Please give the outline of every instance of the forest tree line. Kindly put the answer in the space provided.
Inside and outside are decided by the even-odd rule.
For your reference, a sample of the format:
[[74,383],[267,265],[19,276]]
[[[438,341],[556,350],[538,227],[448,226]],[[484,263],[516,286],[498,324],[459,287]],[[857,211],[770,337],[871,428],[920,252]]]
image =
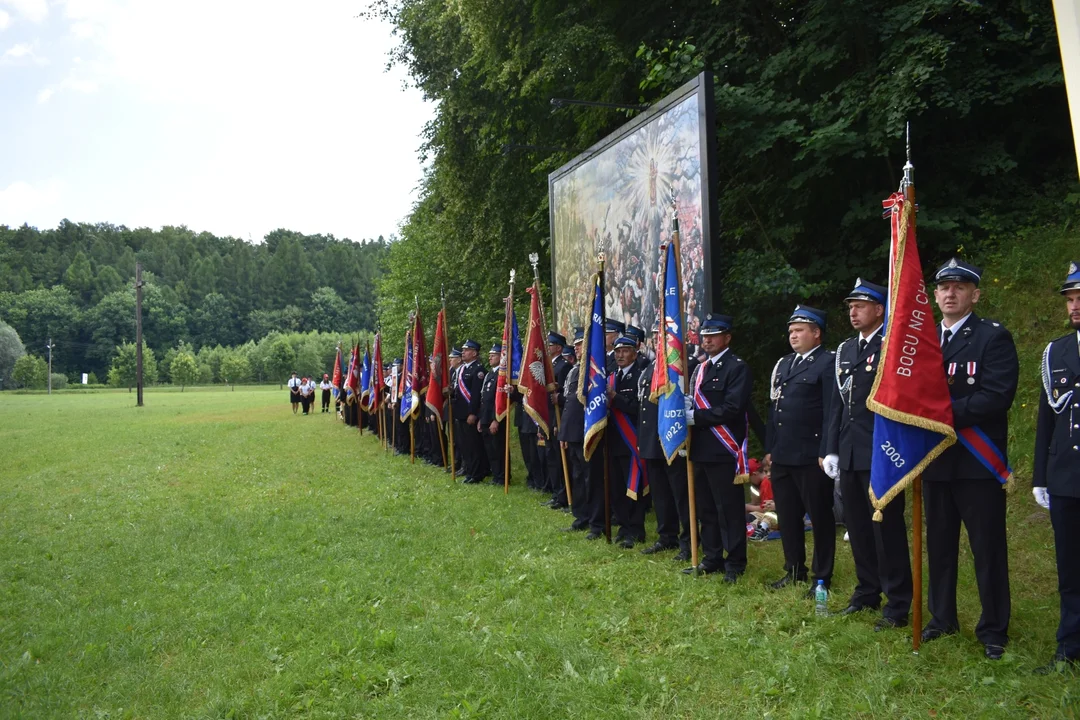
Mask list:
[[[158,230],[101,224],[76,223],[65,220],[56,229],[0,226],[0,319],[16,331],[28,354],[44,359],[52,339],[54,372],[76,378],[91,372],[104,383],[119,347],[135,341],[135,268],[138,261],[143,265],[143,334],[146,345],[161,360],[183,349],[198,357],[211,358],[218,348],[256,347],[270,334],[316,333],[340,338],[375,326],[376,293],[390,244],[382,238],[358,243],[325,235],[306,235],[286,230],[273,230],[259,244],[168,225]],[[265,362],[252,355],[250,379],[277,380],[267,374]],[[306,369],[308,373],[327,366],[325,340],[320,343],[320,365]],[[150,379],[170,381],[167,362],[163,374]],[[200,365],[215,367],[208,359]]]

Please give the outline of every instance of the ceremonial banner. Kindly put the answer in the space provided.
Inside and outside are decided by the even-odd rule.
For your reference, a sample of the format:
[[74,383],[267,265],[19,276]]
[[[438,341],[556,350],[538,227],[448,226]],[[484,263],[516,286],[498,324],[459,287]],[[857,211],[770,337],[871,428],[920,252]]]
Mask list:
[[509,408],[510,400],[509,392],[510,388],[518,383],[521,359],[523,351],[516,315],[511,297],[506,299],[507,309],[504,322],[503,341],[503,351],[500,362],[495,402],[496,420],[501,421],[505,419]]
[[418,403],[418,397],[413,384],[415,378],[414,367],[414,344],[412,336],[412,330],[406,331],[404,365],[402,371],[401,381],[402,385],[400,393],[399,417],[403,423],[413,416]]
[[384,373],[382,357],[382,347],[381,333],[376,333],[374,341],[372,363],[372,379],[371,386],[372,390],[370,400],[371,404],[369,409],[373,412],[379,409],[381,405],[382,393],[386,381]]
[[361,407],[366,410],[369,406],[371,393],[371,360],[369,348],[365,345],[365,350],[362,362],[360,380],[360,399]]
[[440,310],[437,317],[432,357],[433,371],[428,381],[425,403],[432,412],[441,426],[444,403],[444,396],[449,390],[449,368],[448,345],[445,328],[445,310]]
[[334,363],[334,368],[332,378],[332,392],[335,400],[340,396],[343,379],[342,365],[343,361],[340,346],[337,346],[336,355]]
[[358,343],[352,349],[346,381],[347,402],[351,404],[356,401],[359,395],[359,374],[358,363],[360,359]]
[[926,292],[915,236],[915,206],[900,193],[895,193],[882,204],[890,211],[892,234],[890,259],[888,316],[878,369],[866,407],[876,414],[873,440],[870,496],[875,509],[874,520],[881,520],[881,510],[937,457],[956,441],[950,398],[937,331],[929,296]]
[[412,333],[413,345],[413,353],[412,384],[414,392],[417,396],[417,400],[414,404],[413,415],[419,413],[420,407],[419,398],[426,395],[430,375],[424,334],[419,307],[415,314]]
[[586,326],[583,345],[583,370],[579,372],[578,385],[578,397],[584,408],[585,414],[584,458],[589,460],[602,439],[607,422],[608,413],[605,330],[604,283],[602,270],[594,276],[593,295],[589,322]]
[[684,338],[682,323],[682,286],[680,280],[680,251],[677,235],[666,249],[664,266],[663,305],[661,319],[660,345],[657,349],[651,392],[651,399],[658,404],[658,433],[668,464],[672,463],[678,452],[685,447],[688,435],[685,413],[684,369],[686,365]]
[[555,389],[555,380],[549,356],[546,351],[547,343],[547,335],[544,322],[539,288],[535,285],[526,289],[531,298],[529,324],[523,354],[518,373],[518,388],[522,395],[523,410],[532,418],[546,439],[550,439],[549,392]]

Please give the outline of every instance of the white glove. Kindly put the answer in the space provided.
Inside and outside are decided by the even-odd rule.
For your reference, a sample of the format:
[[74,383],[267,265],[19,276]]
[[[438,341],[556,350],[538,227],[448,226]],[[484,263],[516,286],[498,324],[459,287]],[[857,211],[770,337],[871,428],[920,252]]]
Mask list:
[[692,398],[688,396],[684,396],[684,416],[686,420],[686,424],[689,426],[694,426],[694,402]]
[[839,473],[839,458],[837,454],[828,454],[823,461],[823,469],[827,476],[834,480],[838,479]]
[[1033,487],[1033,496],[1038,505],[1045,509],[1049,510],[1050,506],[1050,498],[1046,487]]

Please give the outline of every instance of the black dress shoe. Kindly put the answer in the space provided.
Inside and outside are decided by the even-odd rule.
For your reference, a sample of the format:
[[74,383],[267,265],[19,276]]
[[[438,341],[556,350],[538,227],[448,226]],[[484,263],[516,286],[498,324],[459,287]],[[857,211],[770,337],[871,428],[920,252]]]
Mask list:
[[873,628],[874,632],[880,632],[891,629],[906,627],[908,623],[906,619],[899,619],[887,617],[882,617],[877,622]]
[[569,505],[564,503],[552,503],[548,506],[553,510],[565,510],[569,508]]
[[468,477],[463,480],[463,484],[477,484],[481,482],[481,480],[474,478]]
[[649,555],[666,550],[677,548],[677,545],[666,544],[661,541],[657,541],[652,545],[641,550],[641,554]]
[[851,604],[841,611],[840,611],[839,615],[844,616],[851,615],[859,612],[878,609],[871,606],[865,605],[857,605]]
[[929,642],[940,638],[946,636],[955,634],[956,631],[948,631],[938,628],[927,626],[921,632],[921,638],[922,642]]
[[633,539],[629,538],[623,538],[621,539],[617,539],[615,544],[622,548],[627,549],[632,549],[635,544]]
[[677,562],[683,562],[691,560],[691,553],[687,550],[681,550],[674,556],[673,560]]
[[603,533],[595,531],[590,531],[586,536],[586,540],[595,540],[603,537]]
[[771,583],[769,587],[774,590],[780,590],[789,585],[797,582],[804,583],[806,582],[806,578],[799,578],[793,577],[790,573],[775,582]]
[[703,563],[699,563],[698,565],[685,568],[681,571],[683,574],[692,575],[707,575],[716,573],[721,571],[722,568],[708,566]]
[[985,657],[990,660],[1001,660],[1006,649],[1000,645],[987,643],[985,646]]
[[723,578],[723,582],[727,584],[735,584],[737,581],[740,574],[735,571],[728,570],[725,574]]
[[1075,672],[1080,666],[1080,659],[1067,657],[1062,653],[1055,653],[1051,661],[1047,664],[1036,668],[1033,672],[1039,675],[1045,675],[1070,672]]

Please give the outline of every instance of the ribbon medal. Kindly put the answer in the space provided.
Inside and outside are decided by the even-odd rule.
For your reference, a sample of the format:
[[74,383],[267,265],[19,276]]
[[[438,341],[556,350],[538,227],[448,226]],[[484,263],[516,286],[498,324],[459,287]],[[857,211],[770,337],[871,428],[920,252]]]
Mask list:
[[954,382],[957,369],[957,363],[949,363],[947,370],[947,375],[948,377],[947,381],[949,385],[952,385]]
[[975,378],[974,376],[976,372],[977,362],[967,362],[967,372],[968,376],[967,380],[967,384],[971,385],[975,385]]
[[867,364],[865,368],[866,372],[872,372],[873,368],[872,364],[877,354],[872,354],[866,360]]

